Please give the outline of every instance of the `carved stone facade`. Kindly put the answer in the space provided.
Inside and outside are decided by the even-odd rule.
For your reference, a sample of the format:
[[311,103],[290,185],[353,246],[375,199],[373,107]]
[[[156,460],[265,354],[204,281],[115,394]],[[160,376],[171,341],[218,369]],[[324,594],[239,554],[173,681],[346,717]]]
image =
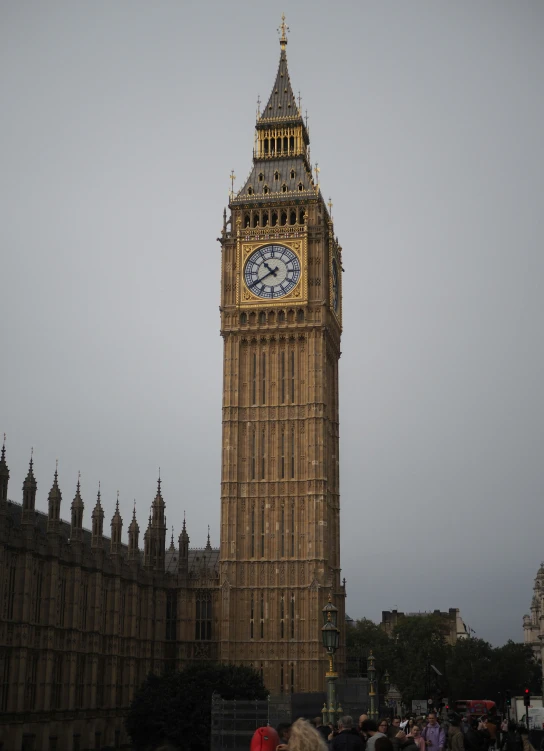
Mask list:
[[544,561],[540,567],[535,578],[533,589],[533,596],[531,602],[530,613],[523,616],[524,643],[532,647],[535,657],[542,662],[544,672],[544,662],[543,658],[544,646]]
[[[222,255],[221,331],[224,341],[223,435],[220,566],[222,601],[220,647],[222,660],[247,663],[259,669],[272,693],[323,690],[325,663],[321,640],[322,610],[331,591],[343,636],[345,589],[340,580],[338,362],[340,355],[341,315],[341,248],[334,234],[331,214],[313,177],[309,157],[309,136],[291,88],[287,67],[286,40],[283,35],[278,73],[269,100],[257,119],[253,168],[240,193],[231,195],[229,221],[225,215],[221,241]],[[338,667],[343,669],[344,655],[341,649],[337,656]]]
[[159,485],[144,539],[144,551],[139,550],[139,528],[134,515],[128,531],[129,545],[121,544],[122,520],[117,507],[111,523],[111,539],[103,536],[103,511],[99,492],[92,516],[92,530],[83,529],[83,503],[79,481],[72,505],[72,524],[60,520],[61,495],[56,471],[47,515],[35,509],[37,485],[31,463],[23,489],[23,505],[8,501],[8,471],[4,446],[0,462],[0,735],[6,749],[95,749],[127,742],[122,720],[135,690],[150,672],[162,673],[201,659],[218,659],[217,635],[219,618],[218,548],[191,549],[185,524],[176,547],[173,537],[167,550],[165,543],[164,503]]

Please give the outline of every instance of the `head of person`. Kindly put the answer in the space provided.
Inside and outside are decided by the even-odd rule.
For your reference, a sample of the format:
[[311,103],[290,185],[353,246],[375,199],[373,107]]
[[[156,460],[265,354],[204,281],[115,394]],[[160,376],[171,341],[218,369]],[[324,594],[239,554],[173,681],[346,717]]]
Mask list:
[[437,723],[437,718],[436,713],[432,712],[429,712],[427,716],[427,721],[428,723],[431,727],[436,725]]
[[414,722],[415,723],[411,726],[410,733],[413,737],[419,737],[421,734],[421,729],[419,725],[418,725]]
[[378,725],[374,720],[366,718],[361,724],[360,728],[363,733],[370,736],[378,732]]
[[479,719],[475,717],[471,717],[469,721],[470,727],[475,730],[477,730],[479,725]]
[[364,713],[362,713],[359,717],[359,728],[362,728],[362,723],[368,719],[368,714]]
[[289,740],[289,751],[328,751],[328,747],[323,737],[315,728],[312,724],[301,718],[290,726],[291,730]]
[[276,730],[270,726],[264,726],[256,730],[251,741],[250,747],[250,751],[274,751],[280,743],[280,738]]
[[322,718],[319,716],[315,716],[311,721],[311,722],[315,728],[320,727],[322,724]]
[[277,727],[277,732],[279,736],[281,743],[287,743],[289,742],[292,726],[290,723],[282,722]]
[[508,732],[515,732],[516,730],[516,723],[512,720],[511,719],[508,723]]
[[384,737],[380,737],[376,740],[375,747],[375,751],[393,751],[394,747],[392,741],[386,736]]
[[392,725],[394,727],[399,727],[400,729],[401,720],[400,716],[395,716],[394,718],[393,716]]
[[460,727],[461,723],[461,718],[457,713],[453,712],[449,714],[448,715],[448,720],[451,726],[456,727]]
[[387,718],[382,718],[378,720],[378,732],[382,733],[387,734],[389,726],[389,724]]
[[346,715],[341,717],[338,724],[339,731],[347,730],[351,731],[353,727],[353,720],[352,716]]

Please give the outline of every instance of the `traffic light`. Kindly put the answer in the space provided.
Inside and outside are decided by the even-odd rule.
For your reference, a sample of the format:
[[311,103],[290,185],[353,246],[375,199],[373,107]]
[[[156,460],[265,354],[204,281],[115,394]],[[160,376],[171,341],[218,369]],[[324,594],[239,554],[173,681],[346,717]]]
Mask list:
[[505,702],[507,707],[511,707],[511,692],[512,691],[508,690],[506,691],[505,692]]
[[526,688],[525,690],[524,688],[524,703],[525,707],[529,707],[531,703],[530,689]]

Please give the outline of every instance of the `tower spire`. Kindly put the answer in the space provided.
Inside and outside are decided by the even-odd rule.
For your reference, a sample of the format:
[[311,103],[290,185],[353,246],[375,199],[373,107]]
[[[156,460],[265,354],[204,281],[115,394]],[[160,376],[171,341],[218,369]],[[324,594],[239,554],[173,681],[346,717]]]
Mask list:
[[280,35],[280,46],[282,50],[285,50],[288,42],[287,37],[287,33],[291,31],[285,22],[285,18],[286,18],[284,13],[282,13],[280,26],[278,28],[278,32]]
[[7,503],[8,495],[9,469],[7,465],[5,457],[6,455],[6,435],[4,432],[0,461],[0,511],[4,510]]
[[71,526],[70,539],[71,543],[78,542],[82,542],[83,538],[83,517],[84,505],[80,491],[80,480],[81,474],[79,471],[76,488],[76,493],[71,506]]
[[49,533],[58,534],[60,521],[60,507],[62,495],[58,485],[58,460],[57,458],[54,476],[54,481],[48,496],[48,513],[47,532]]

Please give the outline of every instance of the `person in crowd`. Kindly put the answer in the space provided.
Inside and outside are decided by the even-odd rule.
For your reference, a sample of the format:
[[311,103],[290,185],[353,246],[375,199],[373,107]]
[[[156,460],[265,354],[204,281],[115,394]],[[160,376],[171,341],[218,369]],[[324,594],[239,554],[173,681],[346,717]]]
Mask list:
[[382,735],[376,739],[375,746],[375,751],[394,751],[393,743],[392,743],[391,739],[386,736]]
[[276,729],[279,736],[281,743],[287,745],[289,742],[292,725],[286,722],[281,722]]
[[408,737],[412,737],[416,746],[417,746],[418,751],[426,751],[426,747],[425,742],[421,735],[421,729],[419,725],[414,721],[407,736]]
[[446,735],[444,730],[438,723],[436,712],[429,712],[427,716],[427,725],[421,733],[428,751],[444,751],[446,744]]
[[[416,720],[414,716],[410,716],[407,720],[406,724],[403,729],[407,734],[411,734],[412,728],[417,724],[421,732],[421,727],[417,721]],[[401,722],[401,726],[402,728],[402,724]]]
[[493,716],[487,718],[487,729],[489,732],[491,741],[490,744],[490,749],[496,749],[497,745],[499,730],[499,722],[497,718]]
[[401,719],[399,715],[393,717],[390,727],[392,735],[395,736],[401,728]]
[[312,723],[318,732],[322,735],[323,739],[327,742],[330,734],[331,734],[331,727],[327,725],[323,725],[321,716],[316,716],[312,721]]
[[507,724],[507,729],[502,742],[501,751],[523,751],[523,743],[521,735],[514,721],[509,721]]
[[293,723],[290,727],[289,743],[288,747],[289,751],[328,751],[328,747],[322,736],[310,722],[300,718]]
[[363,751],[363,743],[358,733],[354,732],[353,723],[353,718],[347,714],[339,720],[338,727],[339,732],[332,740],[330,743],[330,747],[331,751]]
[[275,729],[269,726],[265,726],[257,729],[254,734],[250,744],[250,751],[276,751],[281,748],[285,749],[287,747],[280,744],[280,739]]
[[488,726],[488,719],[486,715],[483,715],[480,719],[478,726],[478,733],[482,741],[482,744],[484,751],[489,751],[491,744],[491,735]]
[[[387,727],[387,720],[380,720],[378,726],[375,721],[367,718],[361,725],[361,731],[367,738],[366,747],[366,751],[375,751],[375,744],[379,738],[386,737]],[[384,748],[382,751],[386,751]]]
[[485,743],[484,736],[480,730],[480,719],[471,716],[468,720],[468,728],[464,734],[465,742],[465,748],[468,751],[485,751]]
[[448,751],[464,751],[464,735],[461,726],[461,717],[455,713],[451,713],[448,717],[450,727],[447,736],[447,745]]

